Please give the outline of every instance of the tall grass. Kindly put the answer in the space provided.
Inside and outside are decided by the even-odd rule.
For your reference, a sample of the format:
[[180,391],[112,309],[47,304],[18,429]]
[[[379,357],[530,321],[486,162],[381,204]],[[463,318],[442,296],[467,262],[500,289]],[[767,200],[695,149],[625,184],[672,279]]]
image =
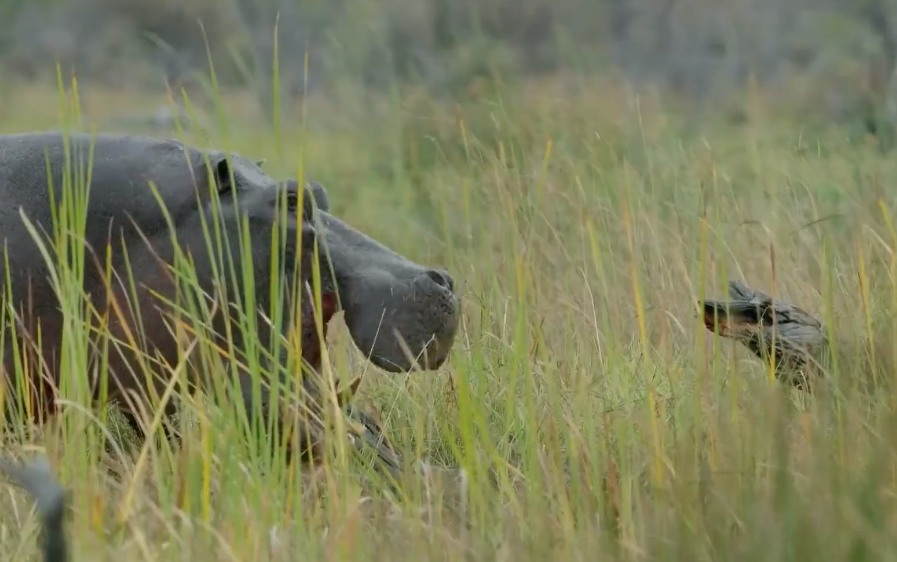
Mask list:
[[[214,145],[270,161],[265,166],[277,177],[313,177],[329,188],[335,214],[418,262],[447,265],[463,295],[463,322],[451,360],[438,374],[383,375],[364,362],[338,318],[332,325],[327,370],[340,380],[364,373],[362,403],[376,408],[391,440],[405,456],[465,468],[466,480],[440,483],[408,477],[404,493],[395,493],[367,467],[340,453],[338,438],[317,474],[302,473],[272,454],[274,439],[222,397],[239,361],[261,385],[270,380],[249,311],[261,290],[283,294],[283,286],[255,287],[235,311],[225,307],[237,279],[248,276],[219,257],[216,295],[202,295],[186,255],[179,256],[171,272],[179,281],[178,320],[186,358],[159,370],[192,419],[179,452],[159,442],[127,454],[120,481],[107,475],[99,428],[115,422],[85,416],[86,307],[76,289],[86,261],[75,251],[86,182],[74,182],[59,224],[71,234],[45,249],[66,260],[56,269],[68,314],[65,401],[57,431],[26,440],[44,444],[74,498],[74,552],[77,559],[368,560],[800,560],[817,559],[884,560],[895,558],[895,367],[893,351],[897,310],[893,222],[895,163],[870,147],[848,143],[835,131],[820,131],[811,143],[798,127],[758,110],[741,129],[706,124],[700,137],[683,136],[681,122],[654,99],[630,97],[610,84],[585,80],[530,83],[451,106],[410,90],[371,104],[366,118],[348,123],[331,99],[308,98],[302,123],[269,134],[250,119],[239,120],[239,101],[214,88],[217,122]],[[698,299],[721,295],[734,277],[823,317],[834,343],[830,381],[813,397],[783,388],[741,347],[706,333],[695,312]],[[34,556],[34,524],[23,496],[3,488],[0,557]],[[247,356],[213,346],[202,329],[186,330],[215,309],[236,315],[249,342]],[[193,368],[212,377],[207,396],[188,396],[176,388],[190,351]],[[217,256],[246,249],[244,240],[225,239],[213,220],[206,235]],[[31,129],[40,97],[19,102],[22,121],[3,124],[6,131]],[[83,123],[101,118],[103,91],[73,113]],[[177,130],[183,141],[209,145],[202,133]],[[298,365],[297,341],[287,341],[288,366]],[[271,307],[271,322],[282,326],[285,311]],[[60,106],[72,103],[77,90],[69,86]]]

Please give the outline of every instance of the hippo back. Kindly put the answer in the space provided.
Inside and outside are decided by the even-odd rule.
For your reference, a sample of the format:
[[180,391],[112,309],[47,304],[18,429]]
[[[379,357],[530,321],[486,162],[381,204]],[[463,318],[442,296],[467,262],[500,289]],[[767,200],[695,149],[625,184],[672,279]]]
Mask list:
[[[90,165],[90,196],[86,226],[88,243],[100,243],[107,238],[111,221],[132,220],[145,232],[151,233],[165,227],[164,216],[149,183],[154,183],[175,223],[184,214],[196,210],[196,186],[203,187],[199,191],[201,197],[208,197],[207,176],[201,152],[176,141],[161,141],[145,137],[106,135],[90,136],[79,132],[69,136],[70,178],[77,183],[79,177],[86,177]],[[29,236],[20,217],[20,211],[49,231],[52,225],[47,172],[48,161],[57,205],[61,198],[66,167],[66,151],[62,134],[56,133],[30,133],[16,135],[0,136],[0,235],[9,244],[25,242],[24,236]],[[91,164],[91,143],[93,143],[93,160]]]
[[[100,307],[107,293],[101,270],[105,265],[107,244],[112,243],[112,265],[118,277],[133,265],[138,286],[146,286],[140,292],[141,308],[148,306],[147,289],[164,290],[164,273],[150,252],[144,251],[147,240],[166,255],[164,261],[170,260],[171,248],[168,221],[149,182],[155,185],[171,219],[176,226],[191,219],[210,196],[209,179],[203,152],[174,141],[161,141],[146,137],[73,133],[66,140],[62,133],[47,132],[0,136],[0,241],[7,255],[0,257],[0,303],[11,295],[12,305],[24,326],[18,327],[35,337],[38,320],[45,357],[49,358],[60,342],[63,318],[47,264],[22,216],[26,216],[43,240],[54,231],[49,189],[52,184],[56,205],[62,200],[65,175],[79,190],[89,176],[89,193],[84,227],[85,249],[84,289]],[[7,372],[12,372],[11,332],[5,329],[3,366]],[[113,286],[113,291],[119,294],[122,289]],[[9,318],[4,310],[3,322]],[[155,330],[162,334],[162,325]]]
[[[202,201],[209,199],[208,178],[203,153],[175,141],[164,141],[138,136],[70,134],[67,147],[62,133],[45,132],[0,136],[0,241],[6,246],[9,271],[5,271],[6,261],[0,259],[0,285],[4,285],[8,273],[13,285],[14,296],[30,283],[36,310],[44,309],[53,302],[45,263],[21,216],[25,215],[41,234],[54,232],[48,187],[52,184],[56,205],[62,200],[65,176],[78,188],[81,178],[90,177],[90,188],[85,224],[86,247],[101,256],[108,241],[127,245],[168,232],[167,220],[150,185],[152,181],[175,225],[197,210],[197,193]],[[88,287],[93,283],[94,272],[88,267],[85,283]],[[70,164],[66,175],[67,151]]]

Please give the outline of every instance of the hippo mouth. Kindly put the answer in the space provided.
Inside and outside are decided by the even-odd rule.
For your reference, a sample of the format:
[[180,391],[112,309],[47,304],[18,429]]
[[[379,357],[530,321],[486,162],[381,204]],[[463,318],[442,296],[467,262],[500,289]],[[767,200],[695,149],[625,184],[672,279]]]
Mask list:
[[318,338],[317,321],[315,312],[316,308],[316,302],[310,286],[306,281],[305,286],[306,294],[301,303],[301,332],[302,358],[308,365],[316,371],[320,369],[322,361],[322,345],[326,344],[328,324],[337,311],[337,294],[332,291],[321,291],[321,309],[320,314],[322,326],[322,338]]
[[[382,429],[373,418],[349,403],[344,403],[347,425],[347,435],[351,444],[360,452],[373,453],[374,466],[397,481],[402,460],[384,434]],[[316,302],[310,286],[307,281],[304,285],[306,294],[301,303],[302,358],[304,362],[316,372],[320,372],[322,361],[322,346],[326,344],[328,324],[338,310],[337,292],[331,291],[322,291],[320,300],[321,306],[320,315],[316,315]],[[321,317],[322,337],[318,337],[317,316]],[[350,398],[358,386],[350,383],[351,390],[346,394]]]

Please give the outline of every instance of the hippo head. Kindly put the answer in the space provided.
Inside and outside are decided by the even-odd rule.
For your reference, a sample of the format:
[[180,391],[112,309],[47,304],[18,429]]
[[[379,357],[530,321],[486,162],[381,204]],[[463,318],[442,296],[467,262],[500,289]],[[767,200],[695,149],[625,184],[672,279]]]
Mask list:
[[[179,245],[186,243],[203,286],[211,286],[212,258],[206,236],[209,227],[201,228],[195,221],[218,217],[216,224],[225,234],[236,275],[229,293],[239,293],[249,274],[254,275],[255,300],[262,314],[270,313],[272,302],[282,302],[271,298],[272,273],[287,281],[276,285],[284,291],[285,310],[295,311],[293,299],[299,296],[299,325],[303,362],[316,371],[320,371],[328,321],[341,309],[355,346],[377,366],[387,371],[436,370],[446,361],[459,327],[459,303],[450,274],[416,264],[332,216],[326,190],[317,182],[302,186],[294,181],[277,181],[262,171],[258,164],[236,154],[215,153],[208,162],[209,184],[218,195],[203,202],[203,212],[177,215]],[[397,462],[389,447],[381,445],[382,433],[372,419],[348,407],[351,420],[350,435],[360,448],[373,443],[376,455],[393,468]],[[273,399],[262,390],[262,412],[269,412],[274,403],[286,411],[297,412],[290,397]],[[320,410],[323,404],[312,376],[301,381],[313,399],[311,411]],[[255,408],[251,377],[239,377],[246,407]],[[290,435],[289,442],[296,436],[299,451],[315,450],[319,437],[307,442],[304,430]],[[271,341],[270,324],[260,318],[252,328],[263,344]],[[276,274],[272,258],[273,242],[279,243]],[[357,382],[338,400],[343,405],[357,387]],[[280,369],[283,383],[293,380],[292,374]],[[322,436],[312,421],[305,427]],[[322,320],[323,334],[318,331],[318,319]],[[282,346],[279,359],[285,359],[286,352]],[[231,332],[240,338],[241,329]],[[287,427],[295,429],[292,418]],[[248,227],[249,237],[242,235]]]
[[[286,218],[286,230],[280,238],[286,252],[282,264],[296,263],[300,253],[296,243],[301,243],[301,270],[299,280],[306,290],[301,297],[302,355],[308,365],[317,370],[321,362],[320,346],[310,292],[314,247],[317,241],[320,277],[321,315],[326,333],[326,323],[341,309],[345,314],[345,320],[355,345],[378,367],[391,372],[408,371],[415,367],[434,371],[446,361],[458,328],[458,301],[451,276],[444,270],[425,267],[412,262],[331,215],[327,192],[321,184],[310,182],[301,189],[296,181],[275,181],[255,163],[232,153],[228,163],[223,154],[213,158],[211,171],[221,197],[221,212],[236,218],[237,213],[248,220],[252,236],[250,252],[254,270],[265,287],[264,273],[270,270],[272,231],[285,224],[278,219]],[[239,211],[232,209],[231,193],[238,193]],[[257,291],[261,306],[267,307],[264,297]],[[204,245],[204,241],[197,240],[192,246]],[[228,220],[228,224],[235,225],[240,221]]]
[[345,321],[355,345],[378,367],[391,372],[407,371],[417,366],[424,370],[435,370],[444,363],[452,346],[458,327],[458,298],[454,291],[454,281],[446,270],[424,267],[407,259],[331,215],[327,192],[319,183],[309,182],[306,192],[311,194],[317,208],[314,223],[320,250],[321,298],[324,322],[328,321],[337,310],[343,310]]
[[[405,258],[331,215],[327,192],[319,183],[308,183],[301,191],[296,181],[276,182],[255,164],[232,154],[230,168],[223,158],[213,168],[219,194],[239,192],[239,207],[248,219],[252,233],[253,268],[257,273],[269,270],[269,262],[261,257],[270,255],[271,234],[278,217],[286,217],[285,263],[294,263],[299,254],[295,243],[301,239],[301,270],[299,280],[306,290],[300,299],[303,359],[316,370],[321,364],[320,344],[312,304],[316,301],[310,293],[315,242],[317,242],[320,279],[321,315],[326,333],[326,323],[341,309],[354,343],[376,366],[391,372],[408,371],[416,366],[424,370],[435,370],[444,363],[452,346],[458,327],[458,302],[452,277],[444,270],[424,267]],[[226,194],[221,207],[229,207]],[[280,202],[286,200],[285,215]]]

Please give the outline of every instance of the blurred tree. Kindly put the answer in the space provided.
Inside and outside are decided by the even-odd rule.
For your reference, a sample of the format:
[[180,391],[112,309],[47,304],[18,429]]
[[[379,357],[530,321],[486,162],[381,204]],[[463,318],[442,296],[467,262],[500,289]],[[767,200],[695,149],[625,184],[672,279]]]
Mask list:
[[[506,80],[519,76],[570,70],[603,71],[612,68],[638,86],[656,86],[702,105],[716,97],[739,96],[751,76],[762,87],[783,90],[801,82],[801,94],[815,110],[830,108],[857,122],[859,114],[872,115],[868,128],[880,130],[880,118],[897,113],[895,66],[897,62],[897,0],[528,0],[0,0],[0,62],[6,75],[33,78],[54,71],[57,61],[84,79],[106,84],[161,88],[164,83],[190,83],[197,75],[208,77],[207,38],[221,86],[252,87],[266,118],[273,116],[273,55],[276,24],[283,113],[307,88],[339,92],[397,91],[404,84],[425,86],[432,95],[463,96],[472,91],[483,92],[495,74]],[[787,104],[795,97],[790,91],[780,99]],[[305,56],[309,58],[309,76],[305,76]]]
[[42,4],[46,5],[58,1],[56,0],[2,0],[0,3],[0,56],[7,52],[14,38],[14,31],[21,12],[26,5]]

